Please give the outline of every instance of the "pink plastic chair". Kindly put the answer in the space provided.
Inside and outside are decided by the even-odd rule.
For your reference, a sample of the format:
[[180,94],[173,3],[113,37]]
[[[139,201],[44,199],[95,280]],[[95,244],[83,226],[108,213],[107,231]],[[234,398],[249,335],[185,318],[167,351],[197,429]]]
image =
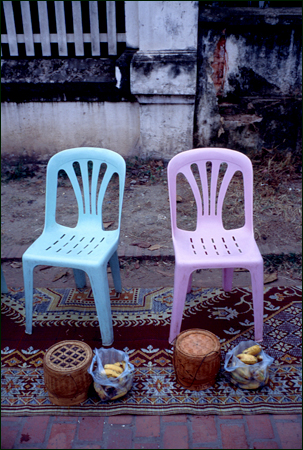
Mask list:
[[[250,159],[242,153],[232,150],[221,148],[199,148],[180,153],[172,158],[168,166],[168,182],[170,205],[172,234],[175,256],[174,295],[169,340],[171,344],[180,332],[186,294],[191,291],[192,273],[198,269],[206,269],[219,268],[223,269],[223,287],[225,291],[232,291],[233,268],[247,268],[251,274],[254,317],[255,341],[259,342],[263,341],[263,260],[254,238],[253,221],[253,171]],[[236,170],[243,173],[245,221],[244,227],[228,230],[223,227],[222,210],[224,200],[228,186]],[[192,190],[197,206],[197,222],[195,231],[187,231],[177,227],[177,197],[176,190],[178,173],[182,173],[186,178]],[[202,192],[202,197],[192,170],[193,163],[198,166]],[[226,169],[220,188],[218,188],[218,179],[220,167],[225,163]],[[211,163],[210,183],[208,187],[207,168],[207,162]]]

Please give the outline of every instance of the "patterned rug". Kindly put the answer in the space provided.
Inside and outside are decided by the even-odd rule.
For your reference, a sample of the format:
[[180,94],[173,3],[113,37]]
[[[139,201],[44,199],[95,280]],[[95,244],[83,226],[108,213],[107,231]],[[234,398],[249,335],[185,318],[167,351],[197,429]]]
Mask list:
[[56,415],[107,416],[121,414],[163,415],[168,414],[259,414],[266,413],[285,414],[300,413],[302,405],[302,387],[301,368],[302,346],[302,291],[300,287],[266,287],[265,291],[264,316],[264,339],[262,346],[265,352],[274,358],[270,371],[270,380],[265,387],[255,390],[244,390],[237,388],[228,381],[224,369],[225,352],[244,340],[253,339],[253,312],[250,288],[236,288],[229,294],[220,289],[195,288],[187,298],[181,330],[193,328],[207,329],[217,335],[221,343],[221,367],[214,387],[200,391],[191,391],[177,384],[172,362],[173,348],[168,341],[173,292],[173,288],[145,289],[126,289],[118,296],[111,290],[112,313],[115,339],[113,347],[128,352],[131,363],[136,367],[133,386],[126,396],[106,403],[101,400],[91,387],[88,399],[79,406],[59,407],[51,403],[44,385],[43,357],[47,349],[56,342],[68,339],[84,340],[93,350],[101,347],[100,333],[91,289],[35,289],[33,324],[33,335],[25,335],[24,294],[22,289],[10,288],[9,294],[2,294],[1,309],[2,313],[1,368],[2,381],[1,400],[3,416]]

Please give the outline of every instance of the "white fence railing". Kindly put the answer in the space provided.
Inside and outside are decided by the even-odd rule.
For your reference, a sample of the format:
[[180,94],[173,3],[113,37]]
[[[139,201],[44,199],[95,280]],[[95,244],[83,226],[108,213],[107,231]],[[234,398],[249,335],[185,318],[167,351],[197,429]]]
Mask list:
[[[25,52],[26,56],[31,57],[36,56],[35,44],[41,44],[41,54],[46,57],[53,56],[51,43],[58,44],[58,55],[64,57],[70,56],[68,48],[69,43],[74,44],[74,50],[75,56],[85,56],[84,44],[88,42],[91,46],[90,56],[101,56],[101,43],[107,43],[108,55],[117,55],[117,43],[125,43],[126,39],[125,33],[118,33],[116,23],[116,1],[106,1],[106,18],[107,32],[100,32],[99,18],[100,16],[100,4],[105,2],[93,1],[89,1],[89,23],[90,33],[83,32],[82,8],[81,3],[88,3],[79,1],[72,1],[72,13],[73,33],[67,33],[66,29],[65,4],[70,2],[58,1],[54,1],[55,13],[55,20],[49,13],[49,1],[38,1],[37,4],[38,11],[39,33],[33,33],[33,21],[38,19],[31,14],[31,4],[37,2],[23,1],[18,2],[6,1],[2,2],[3,7],[6,33],[1,34],[1,55],[3,55],[3,44],[8,44],[9,56],[15,57],[20,55],[20,50],[17,44],[25,44]],[[13,6],[13,3],[19,3],[21,8],[21,13],[23,33],[16,33],[16,19]],[[56,33],[50,33],[50,27],[51,21],[55,21],[52,27],[56,29]]]

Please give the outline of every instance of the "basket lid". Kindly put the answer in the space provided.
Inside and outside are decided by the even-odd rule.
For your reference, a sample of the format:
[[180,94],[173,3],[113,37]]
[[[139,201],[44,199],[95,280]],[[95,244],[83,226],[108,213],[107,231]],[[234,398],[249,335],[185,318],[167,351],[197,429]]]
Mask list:
[[177,339],[176,344],[177,349],[183,353],[187,355],[199,357],[204,356],[212,352],[218,352],[220,349],[220,342],[216,335],[206,330],[200,329],[192,329],[180,333]]
[[75,340],[67,340],[55,344],[48,349],[44,357],[44,362],[47,366],[49,368],[60,373],[64,373],[66,371],[77,370],[81,368],[91,362],[92,356],[92,351],[91,347],[87,344],[83,342]]

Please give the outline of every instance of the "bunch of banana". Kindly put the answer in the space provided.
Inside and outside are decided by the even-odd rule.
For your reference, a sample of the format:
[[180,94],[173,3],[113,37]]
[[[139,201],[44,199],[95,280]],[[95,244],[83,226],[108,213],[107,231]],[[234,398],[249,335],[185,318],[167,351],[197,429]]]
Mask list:
[[258,366],[252,367],[255,364],[263,360],[261,354],[262,348],[258,345],[254,345],[242,351],[242,353],[238,354],[237,358],[241,360],[247,366],[240,367],[234,370],[231,375],[234,380],[233,382],[241,388],[246,389],[255,389],[259,388],[262,384],[266,384],[270,375],[267,372],[266,368]]
[[244,364],[252,365],[262,360],[262,357],[258,355],[260,354],[262,349],[259,345],[254,345],[246,349],[241,353],[237,355],[237,358],[241,360]]
[[94,382],[94,388],[97,393],[102,400],[114,400],[124,395],[128,392],[129,388],[129,380],[124,377],[123,378],[119,378],[124,371],[126,366],[125,360],[120,362],[116,362],[111,364],[105,364],[103,369],[100,374],[104,377],[104,373],[108,378],[120,379],[116,381],[118,381],[120,385],[119,387],[109,386],[102,386],[98,383]]
[[105,364],[104,367],[104,371],[107,377],[117,378],[123,373],[126,364],[125,361],[121,361],[123,362],[117,362],[110,364]]

